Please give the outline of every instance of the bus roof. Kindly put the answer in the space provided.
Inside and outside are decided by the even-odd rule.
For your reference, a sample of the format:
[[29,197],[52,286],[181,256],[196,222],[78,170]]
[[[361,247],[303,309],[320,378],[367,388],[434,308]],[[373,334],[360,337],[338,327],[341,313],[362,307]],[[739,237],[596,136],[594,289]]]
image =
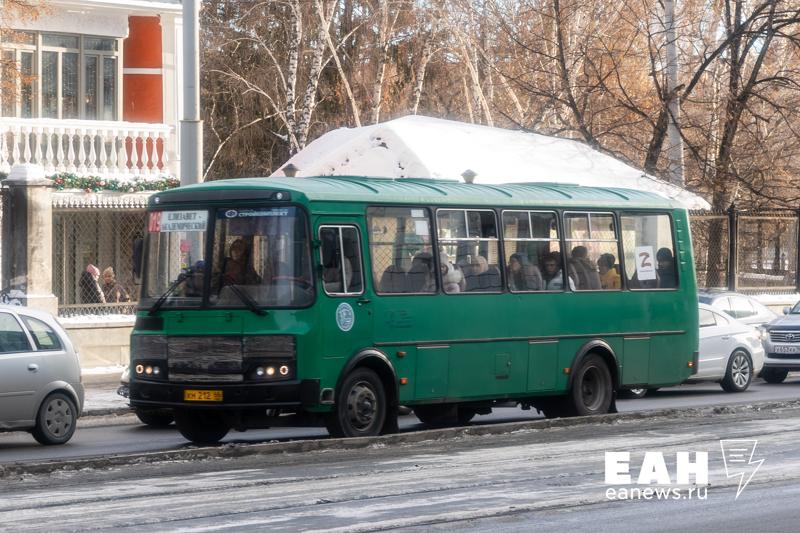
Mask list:
[[[210,200],[221,199],[219,193],[241,191],[289,191],[296,202],[301,194],[308,202],[351,202],[373,204],[406,204],[477,206],[537,206],[583,207],[658,208],[663,209],[682,208],[681,204],[653,193],[638,190],[606,187],[591,187],[559,183],[519,183],[499,185],[469,184],[453,180],[441,180],[422,178],[390,178],[335,176],[337,177],[267,178],[245,178],[220,180],[159,192],[150,199],[151,207],[161,202]],[[231,194],[225,194],[226,199],[232,199]],[[242,195],[241,199],[247,199],[248,195]],[[255,199],[257,194],[249,197]]]

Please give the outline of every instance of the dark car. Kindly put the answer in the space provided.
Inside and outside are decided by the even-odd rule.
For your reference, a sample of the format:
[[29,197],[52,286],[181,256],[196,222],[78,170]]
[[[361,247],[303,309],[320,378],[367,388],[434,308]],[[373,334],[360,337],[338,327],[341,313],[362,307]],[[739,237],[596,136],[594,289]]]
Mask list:
[[760,376],[769,383],[780,383],[785,380],[789,371],[795,371],[800,370],[800,303],[796,303],[793,307],[784,309],[784,316],[777,318],[765,327],[767,335],[764,344],[766,354],[765,365]]

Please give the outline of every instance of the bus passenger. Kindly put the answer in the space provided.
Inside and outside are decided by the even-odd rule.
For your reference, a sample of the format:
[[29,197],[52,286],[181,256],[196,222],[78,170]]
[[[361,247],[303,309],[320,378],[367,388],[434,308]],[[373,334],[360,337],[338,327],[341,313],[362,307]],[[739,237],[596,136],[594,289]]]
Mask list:
[[[560,262],[560,254],[557,252],[553,252],[545,256],[543,263],[544,270],[542,273],[544,285],[544,290],[563,290],[564,286],[564,282]],[[571,277],[569,278],[569,285],[571,290],[575,290],[575,285]]]
[[481,280],[480,276],[488,271],[489,267],[488,262],[485,257],[479,255],[469,256],[469,263],[464,267],[465,285],[465,292],[481,291]]
[[574,268],[577,275],[577,286],[579,290],[597,290],[601,288],[600,280],[596,265],[588,256],[588,249],[584,246],[577,246],[573,248],[569,264]]
[[669,248],[663,247],[658,250],[656,255],[657,263],[658,287],[661,288],[675,288],[677,283],[674,258],[672,252]]
[[611,290],[621,288],[621,279],[620,275],[615,268],[616,259],[614,255],[610,253],[606,253],[601,255],[597,262],[600,278],[601,285],[602,289]]
[[457,293],[463,291],[465,284],[465,279],[461,270],[456,267],[456,265],[449,261],[449,259],[446,253],[442,252],[440,255],[440,267],[443,289],[447,293]]
[[408,292],[406,289],[406,272],[400,267],[396,265],[389,265],[384,271],[380,280],[379,289],[381,293],[401,293]]
[[528,258],[524,255],[519,253],[515,253],[510,256],[507,268],[507,273],[509,289],[513,291],[533,291],[542,290],[543,282],[541,273],[537,267],[529,263]]
[[436,283],[433,272],[433,258],[430,252],[423,251],[418,253],[413,259],[411,266],[406,276],[407,280],[407,292],[414,293],[427,293],[436,291]]

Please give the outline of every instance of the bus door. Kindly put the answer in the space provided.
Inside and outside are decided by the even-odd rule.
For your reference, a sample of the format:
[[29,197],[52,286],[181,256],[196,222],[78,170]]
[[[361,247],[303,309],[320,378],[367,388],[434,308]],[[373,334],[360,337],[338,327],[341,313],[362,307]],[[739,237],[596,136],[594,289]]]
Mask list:
[[345,217],[319,217],[316,222],[316,237],[319,243],[317,251],[319,296],[317,302],[319,310],[318,315],[323,333],[323,358],[346,359],[360,349],[371,346],[372,328],[372,312],[370,300],[365,293],[365,282],[362,225],[355,217],[349,220]]

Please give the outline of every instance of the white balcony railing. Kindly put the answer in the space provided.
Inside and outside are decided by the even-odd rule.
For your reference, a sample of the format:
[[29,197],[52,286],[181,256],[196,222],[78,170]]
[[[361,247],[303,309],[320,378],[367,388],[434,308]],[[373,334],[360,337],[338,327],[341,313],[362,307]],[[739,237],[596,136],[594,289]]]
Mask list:
[[121,178],[146,175],[156,175],[170,173],[168,166],[173,151],[170,135],[171,130],[169,125],[106,121],[0,118],[0,172],[9,172],[12,165],[24,163],[40,164],[48,175],[60,172],[70,172],[81,175],[96,175]]

